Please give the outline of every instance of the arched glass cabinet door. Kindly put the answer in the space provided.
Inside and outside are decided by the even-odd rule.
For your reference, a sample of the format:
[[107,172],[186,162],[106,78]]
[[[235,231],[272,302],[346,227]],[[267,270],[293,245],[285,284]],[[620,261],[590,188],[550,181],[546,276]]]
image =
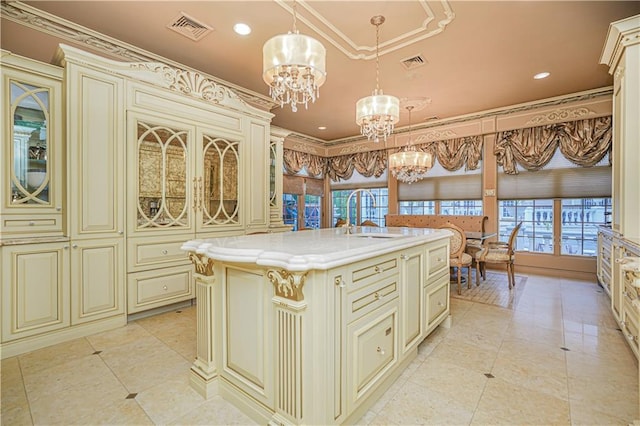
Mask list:
[[270,207],[276,207],[277,203],[276,196],[277,196],[276,189],[276,163],[277,155],[276,151],[277,147],[276,143],[270,142],[269,161],[269,175],[270,189],[270,193],[269,197]]
[[187,182],[189,159],[189,132],[185,130],[173,129],[167,126],[151,124],[137,121],[137,158],[138,170],[137,183],[138,189],[136,230],[153,229],[173,229],[188,228],[190,223],[189,217],[191,209],[187,202],[188,189]]
[[220,137],[204,134],[202,138],[203,168],[203,176],[199,177],[196,183],[200,196],[196,208],[202,211],[202,227],[232,226],[240,224],[239,213],[240,208],[238,199],[240,154],[239,149],[239,142]]
[[10,152],[12,160],[10,167],[10,206],[29,205],[51,206],[49,190],[51,179],[51,172],[49,164],[49,156],[51,144],[50,134],[46,124],[50,122],[50,89],[11,80],[10,84],[12,125],[11,129],[13,141]]

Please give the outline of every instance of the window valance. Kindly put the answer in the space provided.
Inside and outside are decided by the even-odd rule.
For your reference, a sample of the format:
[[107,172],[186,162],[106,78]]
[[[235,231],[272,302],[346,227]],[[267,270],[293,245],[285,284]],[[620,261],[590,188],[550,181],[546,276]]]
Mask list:
[[283,149],[283,158],[284,168],[287,173],[295,175],[305,167],[310,177],[321,178],[325,173],[327,165],[327,159],[320,156],[308,153],[296,151],[288,149]]
[[327,175],[334,181],[346,180],[350,178],[355,170],[363,176],[368,177],[374,176],[379,177],[383,174],[387,166],[387,154],[386,150],[379,150],[375,151],[361,152],[345,155],[327,158]]
[[429,152],[436,158],[442,167],[449,171],[455,171],[460,169],[464,166],[464,170],[476,170],[479,166],[482,155],[482,151],[483,137],[480,135],[475,136],[452,139],[437,141],[416,145],[416,148],[422,151]]
[[518,174],[517,164],[529,171],[539,170],[548,164],[558,148],[564,156],[574,164],[585,167],[590,167],[595,165],[599,162],[611,151],[612,131],[611,125],[612,121],[611,116],[602,117],[501,132],[497,134],[494,152],[498,163],[506,174]]

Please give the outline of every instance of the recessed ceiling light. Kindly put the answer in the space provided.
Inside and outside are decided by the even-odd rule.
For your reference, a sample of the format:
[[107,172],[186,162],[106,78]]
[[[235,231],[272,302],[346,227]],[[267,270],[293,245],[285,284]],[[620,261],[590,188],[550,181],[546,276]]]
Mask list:
[[325,130],[328,128],[325,126],[320,126],[319,125],[318,130]]
[[537,74],[532,78],[537,79],[543,79],[549,76],[551,74],[548,72],[542,72]]
[[248,24],[240,23],[236,23],[233,27],[234,30],[237,34],[242,35],[246,35],[250,34],[252,30],[251,29]]

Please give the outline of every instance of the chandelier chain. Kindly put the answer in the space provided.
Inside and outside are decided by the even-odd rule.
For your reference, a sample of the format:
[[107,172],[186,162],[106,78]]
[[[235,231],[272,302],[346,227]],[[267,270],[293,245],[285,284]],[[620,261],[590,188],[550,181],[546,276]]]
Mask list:
[[374,25],[376,25],[376,94],[379,90],[379,31],[381,22],[378,22]]
[[292,9],[294,10],[292,11],[293,15],[293,33],[296,34],[298,33],[297,26],[297,5],[295,0],[293,2]]

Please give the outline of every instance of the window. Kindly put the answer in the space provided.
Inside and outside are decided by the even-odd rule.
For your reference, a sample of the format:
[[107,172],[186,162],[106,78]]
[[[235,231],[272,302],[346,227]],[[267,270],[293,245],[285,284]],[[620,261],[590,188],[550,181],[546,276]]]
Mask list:
[[399,213],[406,215],[431,215],[435,214],[435,201],[399,201]]
[[561,254],[574,255],[596,256],[597,252],[597,237],[598,225],[602,225],[606,223],[607,216],[611,210],[611,198],[585,198],[583,199],[562,199],[561,227]]
[[304,220],[304,228],[310,228],[319,229],[321,226],[321,197],[317,195],[305,195],[304,202],[305,209]]
[[284,224],[293,226],[294,231],[298,229],[297,223],[298,215],[297,216],[298,208],[298,196],[294,194],[283,194],[283,220]]
[[454,201],[440,201],[440,215],[476,215],[481,216],[483,213],[483,209],[482,200],[458,200]]
[[[499,241],[507,241],[511,231],[518,222],[522,221],[523,225],[517,238],[516,250],[551,254],[595,256],[597,252],[597,226],[606,223],[607,216],[611,210],[611,198],[578,198],[580,199],[540,200],[503,200],[499,201],[500,216],[499,221]],[[559,220],[560,242],[559,253],[556,253],[554,245],[554,226]]]
[[553,253],[553,200],[548,199],[544,200],[499,200],[499,241],[508,242],[512,229],[520,222],[524,222],[516,239],[515,249],[518,251],[524,251],[544,253]]
[[[388,188],[373,188],[367,189],[375,196],[375,206],[373,199],[365,192],[358,192],[352,197],[349,209],[349,217],[352,224],[359,224],[366,220],[370,220],[376,223],[380,226],[384,226],[384,218],[388,211]],[[340,219],[346,220],[347,216],[347,208],[346,204],[349,196],[354,190],[336,190],[332,191],[332,223],[335,224]]]
[[291,225],[295,231],[301,228],[320,228],[321,224],[321,218],[323,191],[323,180],[299,176],[283,175],[283,222],[288,225]]

